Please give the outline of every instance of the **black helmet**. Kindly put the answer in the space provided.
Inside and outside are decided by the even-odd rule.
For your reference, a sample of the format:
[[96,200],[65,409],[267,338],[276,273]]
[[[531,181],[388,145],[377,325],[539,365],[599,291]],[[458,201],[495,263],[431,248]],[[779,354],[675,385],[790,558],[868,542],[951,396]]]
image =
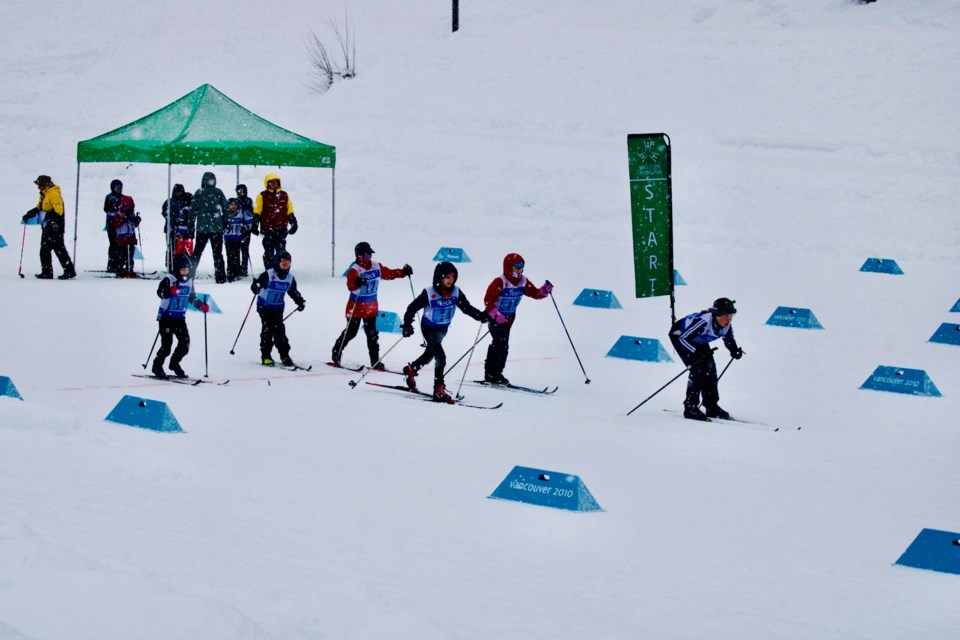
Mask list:
[[355,256],[359,256],[364,255],[376,253],[372,248],[368,242],[359,242],[355,247]]
[[286,259],[292,261],[292,257],[289,251],[283,250],[278,253],[276,257],[277,265],[282,260]]
[[246,184],[238,184],[235,190],[238,196],[242,197],[246,197],[248,192]]
[[110,192],[122,191],[123,187],[123,182],[118,179],[113,179],[110,184]]
[[173,261],[173,267],[172,272],[181,282],[185,282],[191,275],[183,276],[180,273],[181,269],[186,268],[193,269],[193,263],[191,257],[185,253],[181,253],[174,256]]
[[50,176],[44,175],[39,175],[34,182],[39,188],[43,189],[48,187],[53,184],[52,180]]
[[454,275],[454,284],[456,283],[458,276],[457,268],[451,262],[440,262],[435,268],[433,280],[433,284],[434,288],[439,288],[442,283],[442,279],[446,276],[451,273]]
[[181,194],[185,192],[185,188],[184,188],[183,184],[178,183],[173,186],[172,193],[175,194]]
[[714,301],[712,309],[716,315],[729,315],[736,314],[737,311],[734,305],[735,301],[725,297],[721,297]]

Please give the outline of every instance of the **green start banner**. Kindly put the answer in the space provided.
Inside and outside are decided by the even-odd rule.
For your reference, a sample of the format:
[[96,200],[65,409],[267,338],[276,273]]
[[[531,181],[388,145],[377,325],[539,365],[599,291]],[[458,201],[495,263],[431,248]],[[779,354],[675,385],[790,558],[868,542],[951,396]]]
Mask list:
[[650,134],[629,134],[627,142],[631,200],[636,297],[641,298],[673,295],[672,193],[671,188],[671,157],[669,137],[663,133]]

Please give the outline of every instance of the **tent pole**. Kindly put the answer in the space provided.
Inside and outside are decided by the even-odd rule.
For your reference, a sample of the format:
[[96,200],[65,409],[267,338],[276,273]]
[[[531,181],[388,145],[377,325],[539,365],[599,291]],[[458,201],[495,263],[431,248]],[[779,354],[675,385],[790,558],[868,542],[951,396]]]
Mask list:
[[335,167],[333,167],[331,171],[332,202],[331,217],[331,231],[332,235],[331,242],[331,277],[335,277]]
[[77,167],[75,195],[75,212],[73,244],[73,253],[72,258],[74,265],[75,270],[76,268],[76,256],[77,234],[78,212],[79,187],[80,175],[80,163],[78,160]]
[[165,241],[166,249],[167,264],[170,265],[169,272],[172,268],[173,262],[173,254],[176,234],[174,223],[174,213],[171,208],[172,194],[171,176],[172,164],[168,162],[167,185],[167,193],[168,197],[167,204],[167,232]]

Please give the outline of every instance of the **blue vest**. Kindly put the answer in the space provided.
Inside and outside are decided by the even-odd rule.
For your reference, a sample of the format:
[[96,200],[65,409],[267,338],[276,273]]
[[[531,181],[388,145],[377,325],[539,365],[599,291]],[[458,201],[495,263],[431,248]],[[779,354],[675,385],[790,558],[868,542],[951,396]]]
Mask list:
[[229,225],[224,234],[224,241],[238,242],[242,240],[243,236],[243,231],[250,228],[252,221],[252,215],[245,211],[238,209],[236,213],[231,216],[228,221]]
[[286,277],[282,279],[277,275],[276,270],[272,268],[267,271],[269,281],[268,286],[260,290],[257,296],[257,305],[258,309],[264,308],[268,309],[283,310],[285,305],[285,296],[292,283],[293,279],[292,272],[288,270]]
[[679,330],[674,332],[681,344],[691,352],[695,351],[697,345],[705,345],[727,335],[731,331],[731,323],[716,332],[711,311],[702,311],[685,316],[678,322]]
[[363,303],[377,301],[377,292],[381,275],[381,268],[378,262],[372,261],[369,269],[365,269],[358,264],[354,265],[361,275],[365,277],[367,281],[364,285],[355,291],[350,292],[350,300],[356,303]]
[[521,276],[519,284],[515,285],[509,282],[505,276],[500,275],[503,285],[503,289],[494,306],[505,316],[509,317],[515,315],[517,307],[520,303],[523,297],[525,285],[527,281],[526,276]]
[[424,310],[423,316],[421,321],[424,326],[429,327],[445,327],[449,326],[455,314],[460,291],[457,286],[453,286],[450,296],[446,298],[443,297],[432,287],[425,289],[428,298],[429,304]]
[[191,278],[185,283],[180,283],[173,274],[168,274],[166,278],[173,285],[178,285],[178,294],[170,298],[161,300],[157,318],[159,319],[163,317],[168,318],[183,318],[185,317],[190,296],[193,289],[193,278]]

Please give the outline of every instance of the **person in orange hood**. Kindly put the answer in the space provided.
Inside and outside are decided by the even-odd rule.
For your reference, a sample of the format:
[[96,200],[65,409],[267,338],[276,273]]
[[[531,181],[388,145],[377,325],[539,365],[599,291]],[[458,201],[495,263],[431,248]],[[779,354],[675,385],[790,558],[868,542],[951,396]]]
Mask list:
[[485,361],[485,382],[497,385],[509,385],[509,381],[503,375],[509,349],[509,341],[510,331],[515,319],[516,310],[524,295],[538,300],[546,297],[553,291],[553,285],[547,280],[543,286],[538,288],[528,280],[524,274],[525,262],[522,256],[516,253],[508,253],[503,260],[503,273],[492,281],[485,292],[484,303],[489,322],[491,341]]

